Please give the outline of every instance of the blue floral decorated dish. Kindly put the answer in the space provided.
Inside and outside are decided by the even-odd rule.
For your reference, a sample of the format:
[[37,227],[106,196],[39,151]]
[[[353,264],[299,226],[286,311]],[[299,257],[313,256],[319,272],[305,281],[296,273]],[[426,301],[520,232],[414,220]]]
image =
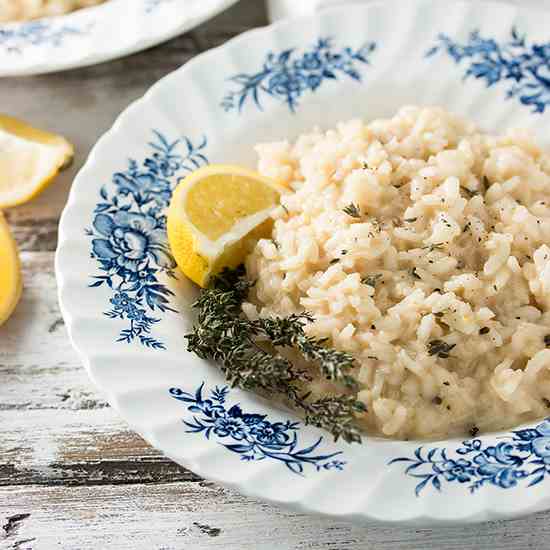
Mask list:
[[204,477],[236,488],[243,493],[301,510],[354,520],[416,524],[450,524],[508,518],[545,509],[550,506],[550,418],[506,432],[439,441],[391,441],[365,435],[362,445],[333,442],[329,434],[307,425],[290,413],[253,394],[228,387],[217,367],[188,353],[183,336],[193,324],[190,306],[197,291],[178,271],[167,247],[165,210],[178,178],[209,162],[228,162],[254,166],[253,144],[292,138],[316,125],[324,127],[358,116],[368,119],[389,115],[405,104],[438,105],[475,121],[485,130],[500,131],[511,126],[529,127],[543,144],[548,142],[547,129],[550,119],[550,33],[541,14],[495,3],[470,3],[421,0],[329,9],[314,17],[294,20],[247,33],[218,49],[205,53],[156,84],[144,97],[128,108],[95,147],[75,182],[61,224],[56,265],[61,306],[73,342],[91,376],[117,410],[140,435],[172,459]]
[[104,4],[65,15],[24,22],[0,23],[0,76],[13,76],[38,74],[85,66],[120,57],[153,46],[189,30],[233,4],[235,0],[141,0],[109,0]]

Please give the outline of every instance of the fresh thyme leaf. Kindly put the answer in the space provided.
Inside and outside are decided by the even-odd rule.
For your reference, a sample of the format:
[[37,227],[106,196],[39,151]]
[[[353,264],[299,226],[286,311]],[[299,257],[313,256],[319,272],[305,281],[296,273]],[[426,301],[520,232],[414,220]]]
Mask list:
[[411,271],[411,276],[416,279],[421,280],[421,278],[417,271],[416,267],[413,267]]
[[359,207],[353,203],[350,203],[349,205],[344,208],[343,207],[343,212],[350,216],[350,217],[357,218],[361,218],[361,213]]
[[230,384],[241,388],[285,396],[291,403],[305,412],[306,422],[329,430],[336,439],[340,437],[349,442],[360,441],[359,431],[354,424],[355,413],[364,412],[365,408],[352,394],[332,395],[312,402],[302,393],[306,383],[311,380],[309,375],[277,352],[277,348],[291,347],[300,353],[306,361],[314,363],[324,377],[351,390],[357,390],[357,384],[349,372],[355,366],[353,357],[348,353],[325,347],[326,339],[318,339],[308,336],[303,327],[314,319],[309,313],[295,314],[286,317],[264,318],[251,321],[243,316],[241,306],[253,284],[246,280],[243,266],[234,270],[227,269],[215,278],[211,287],[201,290],[200,296],[193,305],[198,311],[196,324],[191,333],[185,336],[189,351],[196,353],[199,357],[216,361]]
[[360,430],[353,424],[354,413],[361,413],[366,411],[366,407],[362,402],[356,401],[353,396],[330,396],[321,398],[313,402],[308,403],[307,399],[303,399],[306,424],[310,424],[325,429],[334,435],[335,442],[341,437],[348,443],[361,442]]
[[374,288],[375,288],[377,283],[379,279],[383,277],[383,275],[381,274],[372,274],[374,275],[369,275],[364,277],[361,279],[361,283],[365,284]]
[[428,354],[431,356],[435,355],[440,358],[445,359],[450,357],[449,352],[454,348],[456,344],[449,344],[439,339],[435,339],[428,342],[427,347]]
[[468,197],[469,198],[471,198],[479,194],[479,191],[473,190],[470,189],[464,186],[460,186],[460,189],[463,190]]
[[266,318],[258,320],[262,332],[271,342],[274,346],[283,347],[293,347],[301,353],[305,360],[316,363],[320,370],[321,374],[330,380],[343,383],[347,388],[356,389],[357,384],[348,371],[354,367],[354,360],[351,354],[330,348],[324,347],[324,341],[306,335],[303,329],[306,323],[314,320],[310,314],[305,313],[300,315],[293,314],[285,318]]
[[430,252],[433,252],[435,250],[440,250],[443,246],[446,243],[442,242],[440,243],[436,243],[421,247],[421,249],[429,249]]

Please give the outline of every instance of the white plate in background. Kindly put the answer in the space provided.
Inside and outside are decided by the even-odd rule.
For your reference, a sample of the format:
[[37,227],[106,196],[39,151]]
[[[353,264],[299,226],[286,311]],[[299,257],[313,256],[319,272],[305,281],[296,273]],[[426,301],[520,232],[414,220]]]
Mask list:
[[0,23],[0,76],[17,76],[39,74],[86,66],[128,55],[163,42],[193,28],[234,4],[238,0],[109,0],[103,4],[56,17],[44,18],[26,22]]

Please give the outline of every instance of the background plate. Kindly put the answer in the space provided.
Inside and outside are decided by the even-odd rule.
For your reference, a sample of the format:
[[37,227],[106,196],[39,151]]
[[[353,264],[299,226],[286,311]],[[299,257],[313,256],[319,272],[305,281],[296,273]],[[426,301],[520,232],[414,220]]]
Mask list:
[[28,22],[0,24],[0,76],[15,76],[39,74],[86,66],[124,56],[161,43],[193,28],[234,4],[238,0],[110,0],[98,6],[77,11],[63,16],[41,19]]

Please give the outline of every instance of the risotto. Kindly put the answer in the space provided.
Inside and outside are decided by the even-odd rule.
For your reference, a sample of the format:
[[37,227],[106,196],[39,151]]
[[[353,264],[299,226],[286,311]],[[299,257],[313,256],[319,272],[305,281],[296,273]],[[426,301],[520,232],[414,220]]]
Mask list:
[[[327,339],[331,347],[352,353],[358,364],[353,374],[359,385],[357,397],[368,409],[358,420],[367,431],[396,438],[435,437],[502,429],[548,414],[550,402],[550,247],[550,159],[525,131],[512,130],[500,137],[482,133],[474,124],[438,108],[403,107],[394,117],[365,124],[358,120],[342,123],[334,130],[301,135],[293,145],[285,141],[257,146],[260,173],[287,183],[294,192],[284,196],[274,214],[273,238],[260,240],[245,262],[249,279],[257,281],[243,310],[249,318],[280,316],[307,311],[315,318],[306,328],[309,335]],[[329,383],[317,380],[311,384],[315,396],[331,391]]]
[[0,0],[0,22],[35,19],[36,18],[65,14],[78,9],[103,3],[106,0]]

